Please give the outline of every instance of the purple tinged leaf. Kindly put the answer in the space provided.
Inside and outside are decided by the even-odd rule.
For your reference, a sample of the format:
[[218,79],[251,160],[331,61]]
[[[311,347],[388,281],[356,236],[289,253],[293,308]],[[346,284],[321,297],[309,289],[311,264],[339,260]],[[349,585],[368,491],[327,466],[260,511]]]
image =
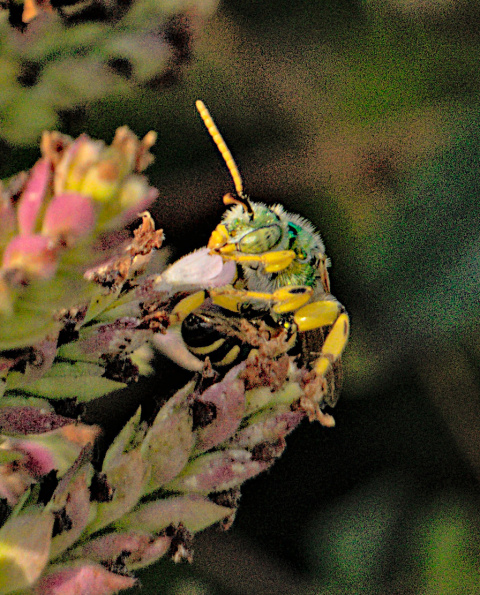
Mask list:
[[72,557],[86,559],[106,565],[115,563],[120,558],[128,569],[141,568],[156,561],[168,552],[172,541],[172,536],[163,535],[156,537],[148,533],[142,533],[137,531],[123,533],[115,532],[99,537],[76,549],[71,553]]
[[187,466],[184,472],[174,480],[165,486],[167,490],[205,494],[228,490],[238,486],[248,479],[264,471],[272,464],[273,460],[268,462],[253,460],[252,453],[243,449],[228,449],[228,450],[213,452],[200,456]]
[[256,446],[265,442],[273,443],[286,437],[289,433],[294,430],[305,416],[304,411],[295,411],[285,410],[276,412],[276,411],[263,412],[251,419],[249,425],[240,431],[229,441],[229,445],[241,448],[253,449]]
[[142,458],[139,446],[133,450],[122,454],[104,465],[102,470],[106,475],[109,486],[113,489],[113,496],[112,500],[108,502],[98,503],[96,516],[89,528],[89,532],[94,532],[108,525],[121,517],[135,506],[142,495],[146,476],[149,468]]
[[46,192],[51,179],[51,175],[52,167],[49,159],[41,158],[32,168],[24,190],[20,198],[17,208],[18,227],[20,235],[30,235],[35,231],[38,215],[45,198]]
[[179,525],[180,523],[193,533],[198,532],[230,516],[234,512],[232,508],[221,506],[200,495],[190,494],[153,501],[140,506],[120,520],[117,525],[125,530],[144,531],[150,533],[158,533],[171,525]]
[[70,192],[66,192],[52,198],[48,205],[43,219],[42,234],[51,238],[56,242],[64,242],[67,246],[71,246],[75,241],[89,234],[95,228],[96,216],[94,206],[91,198],[78,193]]
[[53,410],[49,410],[44,401],[40,403],[36,406],[7,404],[0,409],[0,429],[5,432],[11,434],[39,434],[45,432],[51,431],[55,429],[72,423],[72,419],[58,415]]
[[201,451],[206,451],[223,442],[233,435],[238,428],[245,413],[245,393],[244,382],[238,377],[245,366],[243,363],[228,372],[223,380],[213,385],[196,398],[197,402],[209,404],[210,403],[214,405],[216,410],[216,415],[214,420],[206,426],[197,430],[197,435],[196,450]]
[[47,575],[38,581],[33,591],[34,595],[110,595],[124,589],[132,588],[138,582],[135,578],[118,574],[111,572],[101,565],[90,562],[82,562],[70,565],[53,566]]
[[93,473],[93,467],[88,463],[82,466],[65,485],[60,486],[55,492],[52,502],[52,510],[59,510],[64,508],[65,513],[71,523],[70,527],[53,538],[51,546],[50,558],[54,559],[77,541],[88,523],[91,508],[89,484]]
[[0,530],[0,594],[9,593],[29,587],[38,579],[48,561],[54,519],[53,514],[38,510],[34,512],[26,512],[8,520]]
[[178,475],[187,463],[194,444],[194,434],[192,428],[192,417],[189,410],[188,399],[194,385],[190,383],[179,391],[161,408],[143,441],[141,448],[143,458],[150,467],[150,477],[144,493],[149,493],[157,489]]

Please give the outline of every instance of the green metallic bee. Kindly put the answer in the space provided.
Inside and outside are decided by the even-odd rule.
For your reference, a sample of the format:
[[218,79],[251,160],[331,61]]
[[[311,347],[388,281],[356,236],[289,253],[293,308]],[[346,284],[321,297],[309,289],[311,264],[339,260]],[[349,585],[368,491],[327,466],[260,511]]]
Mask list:
[[176,307],[177,320],[181,320],[181,335],[189,351],[199,359],[208,357],[215,368],[228,367],[245,358],[252,347],[242,336],[241,322],[244,318],[256,325],[261,320],[270,329],[288,329],[288,352],[298,353],[302,361],[319,379],[328,379],[330,389],[323,396],[323,402],[334,406],[337,396],[335,377],[340,365],[340,358],[348,340],[349,319],[343,307],[331,294],[324,244],[312,224],[298,215],[289,213],[280,205],[270,206],[250,201],[244,193],[241,176],[230,152],[203,102],[197,101],[196,106],[211,136],[223,157],[234,182],[236,195],[226,194],[223,202],[231,207],[211,235],[208,246],[212,254],[221,255],[225,262],[234,261],[237,265],[237,278],[233,284],[200,292],[188,297]]

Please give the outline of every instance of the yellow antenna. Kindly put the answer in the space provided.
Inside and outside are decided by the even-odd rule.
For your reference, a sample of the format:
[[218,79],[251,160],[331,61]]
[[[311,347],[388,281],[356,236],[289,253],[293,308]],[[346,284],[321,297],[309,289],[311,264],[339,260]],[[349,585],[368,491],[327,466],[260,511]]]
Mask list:
[[236,192],[240,198],[245,198],[243,192],[243,183],[240,173],[231,153],[210,114],[204,103],[200,100],[197,100],[195,105],[209,133],[221,154],[229,171],[235,186]]

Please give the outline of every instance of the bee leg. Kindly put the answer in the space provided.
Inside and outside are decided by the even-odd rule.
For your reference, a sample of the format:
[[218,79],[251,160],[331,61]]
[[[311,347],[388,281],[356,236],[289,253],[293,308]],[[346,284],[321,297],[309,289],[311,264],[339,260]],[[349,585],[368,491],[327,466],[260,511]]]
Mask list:
[[204,303],[206,299],[206,292],[202,290],[188,296],[176,304],[171,313],[169,319],[169,324],[174,325],[182,323],[185,318]]
[[233,244],[229,244],[218,251],[225,260],[233,260],[239,264],[247,264],[245,265],[259,264],[263,265],[265,273],[275,273],[286,269],[295,260],[296,256],[295,252],[291,250],[272,251],[259,254],[249,254],[236,251],[235,252]]
[[[313,293],[313,289],[306,286],[286,286],[279,289],[272,293],[264,292],[258,292],[236,289],[230,286],[223,288],[210,290],[209,294],[215,304],[231,311],[237,312],[241,312],[242,306],[248,303],[255,302],[267,305],[271,305],[274,312],[278,314],[282,314],[292,312],[302,307],[310,300]],[[321,326],[317,324],[316,327]]]
[[295,311],[294,320],[297,325],[300,332],[302,332],[333,325],[343,311],[343,306],[330,295],[328,299],[312,302]]
[[155,333],[153,340],[158,350],[171,360],[183,368],[193,371],[202,373],[205,366],[204,362],[193,355],[187,348],[181,334],[181,324],[188,315],[202,305],[206,298],[206,291],[200,291],[186,297],[176,304],[169,317],[169,324],[165,333]]
[[338,317],[329,332],[324,342],[319,356],[313,364],[312,369],[320,376],[324,377],[331,368],[334,363],[340,358],[344,350],[348,340],[349,330],[349,316],[343,311]]

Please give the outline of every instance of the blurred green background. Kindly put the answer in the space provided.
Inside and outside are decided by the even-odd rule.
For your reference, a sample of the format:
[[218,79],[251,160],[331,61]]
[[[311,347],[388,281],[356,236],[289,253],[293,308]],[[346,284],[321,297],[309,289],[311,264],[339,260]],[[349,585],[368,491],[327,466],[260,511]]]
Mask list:
[[[336,429],[305,423],[289,438],[287,451],[270,472],[246,484],[235,524],[227,535],[211,530],[196,538],[195,563],[189,567],[163,562],[140,573],[144,594],[258,594],[291,593],[480,594],[480,372],[479,311],[480,257],[478,196],[480,189],[480,4],[474,0],[267,0],[263,1],[225,0],[195,38],[194,57],[177,83],[159,89],[150,87],[86,104],[60,121],[61,132],[111,139],[116,127],[126,123],[138,134],[157,129],[156,162],[147,172],[162,196],[153,211],[170,244],[181,254],[204,244],[223,213],[222,194],[233,189],[231,181],[193,106],[198,97],[206,102],[241,168],[247,191],[255,201],[278,202],[311,220],[321,232],[331,258],[332,291],[352,315],[352,336],[344,358],[345,377],[342,396],[335,410]],[[37,149],[1,144],[2,176],[32,164]]]

